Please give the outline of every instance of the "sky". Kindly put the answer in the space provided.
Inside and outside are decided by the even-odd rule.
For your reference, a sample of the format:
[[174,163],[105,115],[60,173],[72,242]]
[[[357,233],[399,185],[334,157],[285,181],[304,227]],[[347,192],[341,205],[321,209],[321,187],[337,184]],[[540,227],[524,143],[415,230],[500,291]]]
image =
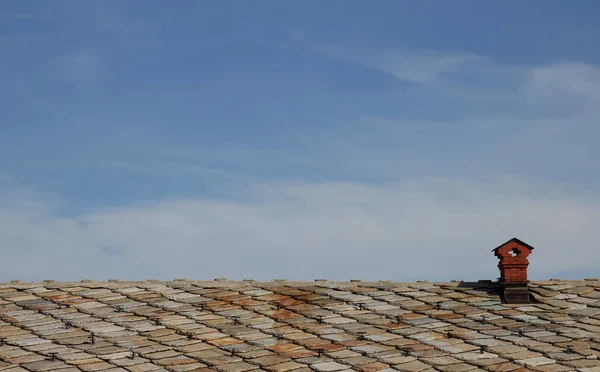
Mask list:
[[491,250],[514,236],[536,247],[530,257],[530,279],[600,277],[600,247],[596,236],[600,222],[600,102],[600,3],[595,0],[473,1],[330,0],[278,1],[157,1],[153,0],[53,1],[7,0],[0,2],[0,281],[151,279],[294,279],[433,281],[497,279],[500,273]]

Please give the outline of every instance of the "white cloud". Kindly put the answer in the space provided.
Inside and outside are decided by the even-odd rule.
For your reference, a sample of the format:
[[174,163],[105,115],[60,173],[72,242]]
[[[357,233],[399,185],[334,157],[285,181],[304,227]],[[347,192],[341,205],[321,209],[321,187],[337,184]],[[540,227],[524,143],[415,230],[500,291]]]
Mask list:
[[530,78],[530,70],[522,66],[496,63],[493,59],[475,53],[456,51],[410,49],[394,49],[370,51],[355,51],[323,46],[314,47],[317,52],[329,57],[379,70],[388,74],[401,81],[411,83],[416,87],[425,88],[429,94],[440,94],[466,100],[479,101],[492,99],[497,103],[504,103],[511,100],[510,93],[514,93],[526,79]]
[[317,46],[313,48],[319,53],[334,58],[378,69],[406,82],[419,83],[435,83],[442,74],[462,69],[466,66],[485,62],[485,58],[472,53],[449,52],[428,50],[412,50],[394,49],[379,51],[351,51],[329,46]]
[[497,275],[496,260],[489,250],[515,235],[538,247],[532,256],[531,276],[545,279],[566,269],[576,273],[597,268],[600,263],[595,234],[600,217],[600,204],[552,192],[537,196],[526,190],[506,192],[503,185],[475,184],[468,180],[438,180],[424,183],[375,185],[348,183],[267,183],[249,188],[240,188],[237,201],[196,198],[163,200],[150,203],[97,210],[72,218],[62,217],[31,191],[12,193],[18,202],[2,203],[0,210],[0,242],[3,265],[0,280],[53,278],[59,280],[118,277],[128,279],[189,277],[206,279],[215,277],[272,279],[278,277],[309,280],[315,277],[412,280],[419,279],[495,279]]
[[387,73],[402,81],[429,88],[429,93],[446,95],[473,101],[490,101],[499,104],[518,104],[525,100],[531,103],[546,103],[551,106],[557,104],[564,105],[567,99],[571,105],[582,99],[584,104],[597,104],[600,100],[600,67],[594,65],[577,62],[559,62],[542,66],[523,66],[498,63],[490,58],[475,53],[433,50],[395,49],[365,52],[348,50],[332,47],[319,46],[314,50],[330,57],[370,67]]
[[430,83],[438,80],[443,73],[451,72],[464,67],[465,65],[482,60],[482,58],[474,54],[464,53],[445,53],[429,51],[414,51],[388,50],[375,57],[373,61],[374,66],[384,71],[389,73],[402,80],[418,83]]
[[531,70],[530,79],[525,86],[527,92],[533,100],[542,100],[555,102],[579,100],[597,105],[600,101],[600,68],[596,66],[579,63],[560,63],[553,65],[534,68]]

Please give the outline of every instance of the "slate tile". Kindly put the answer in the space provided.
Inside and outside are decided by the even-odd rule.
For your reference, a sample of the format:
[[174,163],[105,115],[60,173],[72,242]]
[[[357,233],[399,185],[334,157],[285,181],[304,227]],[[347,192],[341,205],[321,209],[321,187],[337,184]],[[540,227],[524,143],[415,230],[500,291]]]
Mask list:
[[376,362],[376,359],[366,356],[358,356],[356,357],[355,357],[340,359],[340,361],[347,365],[354,366],[358,365],[371,363]]
[[130,366],[126,366],[125,369],[131,372],[149,372],[158,370],[163,368],[159,366],[152,363],[141,363],[143,364],[138,364]]
[[29,354],[23,354],[19,356],[11,357],[5,357],[6,361],[12,364],[22,364],[35,362],[44,360],[47,358],[43,356],[36,354],[31,354],[27,353]]
[[99,362],[80,365],[78,368],[85,372],[92,372],[103,371],[114,367],[115,366],[111,364],[103,361],[99,361]]
[[11,367],[3,370],[3,372],[27,372],[29,371],[19,366],[15,365]]
[[423,371],[430,368],[430,366],[429,365],[417,360],[412,361],[392,366],[396,369],[401,371],[412,372],[418,372]]
[[536,366],[535,369],[536,371],[545,372],[568,372],[572,371],[572,368],[558,364],[548,364],[546,365]]
[[188,357],[186,356],[181,355],[173,357],[172,357],[155,360],[154,363],[161,366],[167,366],[169,367],[182,365],[187,364],[191,364],[196,362],[196,360]]
[[59,360],[53,361],[42,360],[44,361],[38,361],[29,363],[25,363],[21,364],[22,367],[30,371],[37,372],[43,372],[50,371],[58,369],[68,368],[70,366]]
[[60,369],[56,370],[53,370],[53,372],[80,372],[80,370],[78,368],[74,367],[69,367],[67,368]]
[[312,364],[310,368],[320,372],[326,372],[339,371],[347,369],[347,366],[336,362],[326,362],[324,363],[320,363]]
[[457,359],[447,356],[442,356],[438,357],[426,358],[421,358],[420,360],[428,364],[436,366],[443,366],[447,365],[460,363],[461,361]]
[[459,363],[457,364],[453,364],[438,366],[435,367],[438,369],[444,372],[458,372],[469,371],[473,371],[477,369],[477,367],[473,365],[465,363]]
[[206,365],[201,363],[196,362],[194,363],[186,364],[169,366],[169,371],[174,372],[185,372],[198,370],[198,369],[206,367]]
[[273,372],[285,372],[297,370],[303,367],[305,365],[292,361],[279,364],[267,366],[263,367],[265,370]]
[[384,371],[388,369],[389,369],[389,365],[378,362],[373,362],[371,363],[355,365],[351,371],[356,370],[364,372],[369,372]]
[[492,372],[508,372],[518,370],[522,368],[522,366],[520,365],[509,362],[508,362],[497,364],[486,366],[486,369]]
[[518,364],[524,365],[528,367],[533,367],[545,365],[555,363],[555,360],[548,358],[540,356],[541,357],[536,357],[518,360],[514,361]]
[[580,360],[567,361],[561,362],[561,364],[579,369],[584,368],[598,367],[599,361],[596,359],[578,359]]
[[225,364],[218,366],[214,367],[219,371],[226,372],[241,372],[253,370],[257,369],[259,368],[251,364],[244,362],[238,362],[236,363]]

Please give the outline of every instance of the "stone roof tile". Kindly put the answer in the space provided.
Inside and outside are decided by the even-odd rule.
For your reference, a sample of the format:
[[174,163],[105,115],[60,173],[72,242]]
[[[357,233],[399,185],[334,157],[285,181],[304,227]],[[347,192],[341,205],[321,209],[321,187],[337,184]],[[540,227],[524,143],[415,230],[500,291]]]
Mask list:
[[74,283],[0,283],[0,372],[117,372],[204,371],[239,372],[262,370],[277,372],[330,371],[531,371],[600,371],[600,282],[591,280],[530,282],[530,291],[537,302],[526,305],[509,305],[501,303],[493,288],[477,283],[328,282],[191,281],[182,279],[168,282],[90,282]]

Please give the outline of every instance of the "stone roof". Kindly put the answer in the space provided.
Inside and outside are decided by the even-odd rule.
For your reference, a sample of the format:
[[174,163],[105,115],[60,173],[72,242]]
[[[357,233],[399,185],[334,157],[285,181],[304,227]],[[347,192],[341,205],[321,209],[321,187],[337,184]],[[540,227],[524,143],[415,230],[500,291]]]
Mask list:
[[279,372],[330,371],[600,371],[600,282],[591,279],[579,281],[545,281],[529,282],[531,293],[537,302],[525,305],[503,304],[492,288],[483,283],[332,282],[319,280],[314,282],[198,281],[93,282],[59,283],[0,283],[0,372],[83,372],[210,371],[233,372],[260,370]]

